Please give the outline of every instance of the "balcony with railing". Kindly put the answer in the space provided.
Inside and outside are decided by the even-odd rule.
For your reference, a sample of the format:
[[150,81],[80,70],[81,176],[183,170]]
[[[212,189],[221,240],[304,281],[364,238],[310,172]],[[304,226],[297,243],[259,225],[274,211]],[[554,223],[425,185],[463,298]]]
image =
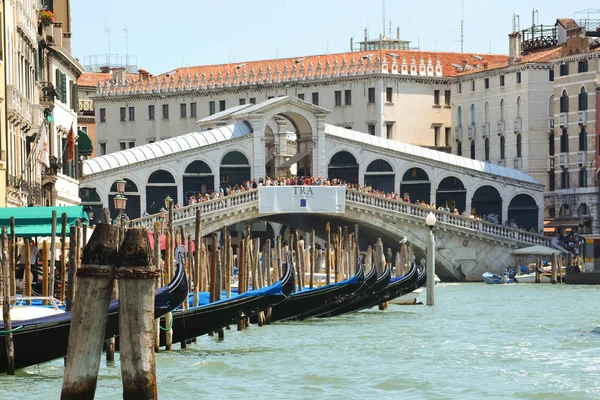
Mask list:
[[587,155],[586,151],[579,151],[577,154],[577,162],[579,165],[583,165],[586,163],[587,159]]
[[562,128],[563,127],[567,126],[568,122],[568,114],[566,113],[560,113],[559,116],[559,124]]
[[521,118],[518,118],[514,120],[514,132],[516,133],[520,133],[522,130],[522,122]]
[[554,156],[549,156],[547,159],[547,169],[549,170],[554,168],[555,166],[555,160]]
[[559,166],[562,167],[567,167],[568,165],[568,153],[560,153],[559,156]]
[[488,123],[486,123],[482,125],[482,130],[481,130],[483,138],[488,137],[490,133],[490,124]]
[[94,104],[93,100],[79,100],[78,103],[78,114],[81,116],[94,116]]
[[[17,0],[16,4],[17,6],[16,18],[17,20],[17,26],[29,39],[33,43],[37,43],[36,27],[34,21],[31,17],[31,12],[28,13],[27,8],[23,0]],[[32,7],[29,8],[33,9]]]
[[497,122],[497,131],[498,135],[501,135],[505,133],[505,121],[501,120]]
[[54,86],[51,82],[40,82],[40,104],[47,107],[53,107],[55,99],[60,97]]
[[461,126],[459,126],[455,128],[455,140],[457,141],[461,141],[463,137],[463,127]]
[[472,125],[468,126],[468,139],[471,140],[475,139],[476,131],[476,127],[475,125]]
[[582,125],[586,125],[587,121],[587,111],[585,110],[580,110],[582,111],[578,111],[577,118],[577,120],[578,124]]
[[7,113],[9,117],[9,120],[16,120],[24,122],[31,127],[33,124],[33,104],[24,96],[20,92],[14,85],[6,85],[7,95]]
[[522,158],[520,157],[515,157],[513,161],[513,168],[516,169],[521,169],[522,167]]

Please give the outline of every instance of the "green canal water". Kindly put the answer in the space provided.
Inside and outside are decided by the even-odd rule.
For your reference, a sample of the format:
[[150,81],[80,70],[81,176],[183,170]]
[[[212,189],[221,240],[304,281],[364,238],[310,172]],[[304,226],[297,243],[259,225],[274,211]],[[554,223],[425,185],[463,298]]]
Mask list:
[[[157,375],[160,399],[506,399],[600,399],[600,287],[556,285],[524,285],[442,284],[436,288],[437,306],[392,306],[386,311],[371,310],[335,318],[276,324],[261,328],[253,327],[243,332],[226,331],[224,343],[204,336],[187,349],[157,354]],[[62,359],[20,371],[16,377],[0,376],[0,399],[59,399],[62,381]],[[103,361],[98,384],[97,399],[117,399],[121,397],[120,367],[118,363],[107,367]]]

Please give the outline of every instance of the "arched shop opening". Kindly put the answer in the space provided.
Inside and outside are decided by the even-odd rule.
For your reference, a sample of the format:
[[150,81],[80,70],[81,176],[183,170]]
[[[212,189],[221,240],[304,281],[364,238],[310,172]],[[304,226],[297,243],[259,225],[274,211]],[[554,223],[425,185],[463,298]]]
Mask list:
[[496,215],[499,222],[501,222],[502,210],[502,199],[496,188],[487,185],[481,187],[476,190],[472,198],[471,210],[471,214],[479,216],[488,216],[492,214]]
[[161,208],[165,207],[165,199],[168,195],[173,201],[173,205],[177,204],[179,200],[177,197],[177,187],[175,179],[171,173],[165,170],[157,170],[150,175],[146,188],[146,213],[153,214],[160,212]]
[[404,199],[410,198],[410,202],[414,203],[418,200],[419,202],[423,201],[429,205],[431,201],[430,197],[431,195],[431,183],[427,174],[423,169],[415,167],[408,170],[403,176],[400,186],[400,196]]
[[529,230],[534,229],[537,233],[539,228],[538,223],[538,213],[539,209],[534,199],[529,195],[525,194],[521,194],[514,197],[511,201],[508,208],[508,218],[509,224],[516,224],[519,228]]
[[392,167],[386,160],[378,159],[371,162],[368,166],[365,173],[365,186],[369,186],[376,190],[382,191],[388,193],[394,192],[394,187],[395,175]]
[[200,160],[195,160],[187,166],[183,175],[183,185],[184,201],[185,205],[189,204],[190,197],[195,197],[199,194],[203,194],[211,192],[214,190],[214,175],[211,169],[206,162]]
[[455,177],[445,177],[439,184],[436,193],[436,206],[440,207],[449,208],[451,212],[457,209],[459,213],[465,212],[466,202],[466,190],[462,181]]
[[250,180],[251,172],[251,168],[247,158],[243,153],[236,151],[231,151],[224,156],[221,162],[220,171],[220,183],[221,187],[232,186],[243,184],[245,182]]
[[346,151],[340,151],[333,155],[328,166],[328,180],[339,179],[348,183],[358,184],[358,171],[359,167],[355,157],[350,153]]

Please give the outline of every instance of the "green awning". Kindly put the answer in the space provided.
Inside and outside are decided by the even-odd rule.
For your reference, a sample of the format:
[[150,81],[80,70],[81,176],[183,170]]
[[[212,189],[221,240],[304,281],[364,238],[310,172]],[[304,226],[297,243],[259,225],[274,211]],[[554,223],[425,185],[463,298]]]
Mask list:
[[15,217],[15,233],[17,237],[27,237],[50,236],[52,231],[52,211],[55,210],[57,215],[57,234],[59,237],[62,233],[61,221],[63,212],[67,214],[67,226],[66,235],[69,236],[70,231],[70,227],[75,225],[78,218],[83,222],[88,221],[88,216],[86,211],[84,211],[83,206],[67,206],[65,207],[33,207],[11,208],[0,208],[0,227],[7,226],[7,233],[10,234],[10,218]]
[[92,155],[93,151],[93,144],[90,138],[87,133],[82,130],[78,129],[78,149],[79,155],[86,156],[88,157]]

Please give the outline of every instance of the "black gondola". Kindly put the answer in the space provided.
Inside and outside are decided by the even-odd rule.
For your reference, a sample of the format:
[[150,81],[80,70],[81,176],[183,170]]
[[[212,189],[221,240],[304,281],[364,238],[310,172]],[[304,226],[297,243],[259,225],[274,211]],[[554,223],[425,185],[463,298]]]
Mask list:
[[295,319],[305,319],[311,317],[316,317],[326,315],[333,310],[345,304],[361,297],[371,291],[378,279],[377,268],[372,267],[370,271],[365,275],[363,284],[354,292],[348,296],[342,297],[338,300],[324,305],[299,316]]
[[[173,331],[173,343],[179,342],[213,332],[235,323],[241,319],[251,317],[283,301],[292,293],[294,286],[294,278],[292,269],[287,266],[284,276],[277,282],[271,286],[246,292],[234,297],[203,305],[182,310],[177,310],[172,313],[173,319],[172,327]],[[160,345],[165,346],[165,332],[161,328],[160,337]]]
[[309,314],[313,310],[320,307],[337,302],[341,299],[346,298],[362,286],[364,282],[364,269],[361,267],[356,275],[343,281],[312,289],[305,290],[294,293],[288,298],[271,309],[271,322],[297,319],[302,319],[303,315]]
[[414,290],[421,277],[418,273],[416,265],[414,263],[412,267],[406,275],[397,278],[391,279],[391,273],[389,265],[384,272],[384,276],[387,275],[387,283],[371,291],[366,295],[331,312],[328,316],[336,316],[347,313],[354,312],[369,308],[385,302]]
[[[35,319],[12,322],[15,360],[15,368],[19,369],[66,356],[67,350],[72,313],[69,311],[64,313]],[[154,314],[157,319],[177,307],[187,298],[188,292],[187,278],[185,274],[185,268],[181,268],[177,265],[175,276],[169,285],[156,290]],[[119,300],[113,300],[109,306],[108,317],[105,335],[105,340],[118,335]],[[7,372],[7,362],[5,346],[4,323],[0,320],[0,372]]]

